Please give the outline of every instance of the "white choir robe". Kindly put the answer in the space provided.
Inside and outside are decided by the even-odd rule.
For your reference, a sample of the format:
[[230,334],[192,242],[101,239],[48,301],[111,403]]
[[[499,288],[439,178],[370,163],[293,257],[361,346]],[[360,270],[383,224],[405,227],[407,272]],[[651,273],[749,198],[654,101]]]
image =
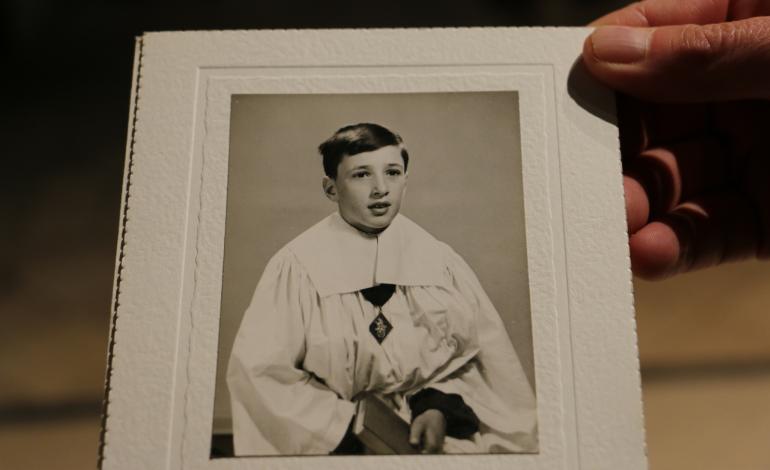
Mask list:
[[[479,431],[470,439],[446,438],[444,449],[446,453],[537,452],[536,400],[499,316],[470,267],[452,249],[400,214],[385,231],[374,237],[354,229],[336,212],[318,223],[282,248],[268,263],[241,324],[234,343],[227,374],[231,402],[235,455],[269,455],[328,454],[340,443],[355,413],[355,402],[367,394],[378,394],[409,422],[408,397],[427,387],[460,395],[480,419]],[[384,282],[398,286],[381,311],[394,327],[380,345],[368,328],[379,312],[359,291]]]

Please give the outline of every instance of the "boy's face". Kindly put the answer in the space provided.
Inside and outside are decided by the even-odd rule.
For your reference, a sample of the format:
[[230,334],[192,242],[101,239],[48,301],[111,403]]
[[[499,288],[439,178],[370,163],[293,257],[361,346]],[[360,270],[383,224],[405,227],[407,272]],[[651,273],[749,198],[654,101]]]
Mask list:
[[369,233],[378,233],[388,227],[393,219],[399,212],[402,198],[405,191],[407,178],[400,148],[396,146],[386,146],[376,150],[343,157],[339,164],[336,180],[325,177],[323,183],[327,197],[338,204],[340,214],[346,222],[360,230]]

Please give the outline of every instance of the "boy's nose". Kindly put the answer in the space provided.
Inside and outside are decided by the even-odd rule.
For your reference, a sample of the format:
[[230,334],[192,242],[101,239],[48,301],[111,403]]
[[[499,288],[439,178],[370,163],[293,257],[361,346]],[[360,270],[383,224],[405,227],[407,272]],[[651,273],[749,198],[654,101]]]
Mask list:
[[374,181],[374,185],[372,188],[372,197],[382,197],[388,195],[388,186],[384,180],[378,178]]
[[374,185],[372,189],[372,195],[375,197],[382,197],[388,194],[387,184],[382,177],[376,177],[374,180]]

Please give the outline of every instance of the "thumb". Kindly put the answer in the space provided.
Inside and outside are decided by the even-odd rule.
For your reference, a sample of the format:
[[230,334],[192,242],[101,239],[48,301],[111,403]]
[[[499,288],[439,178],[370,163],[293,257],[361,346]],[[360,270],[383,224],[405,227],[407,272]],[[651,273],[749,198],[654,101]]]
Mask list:
[[584,45],[583,58],[588,69],[600,80],[616,89],[636,97],[652,101],[700,102],[760,98],[770,98],[770,17],[757,17],[744,20],[699,26],[691,24],[650,28],[618,26],[603,26],[596,29],[587,39]]

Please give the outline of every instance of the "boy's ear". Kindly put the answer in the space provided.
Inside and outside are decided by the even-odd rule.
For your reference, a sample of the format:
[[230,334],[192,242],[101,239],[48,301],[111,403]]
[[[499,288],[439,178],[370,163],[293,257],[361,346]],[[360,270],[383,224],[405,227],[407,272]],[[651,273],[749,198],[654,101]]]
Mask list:
[[334,202],[338,202],[338,195],[335,180],[327,176],[324,176],[322,182],[323,189],[325,194],[330,200]]

